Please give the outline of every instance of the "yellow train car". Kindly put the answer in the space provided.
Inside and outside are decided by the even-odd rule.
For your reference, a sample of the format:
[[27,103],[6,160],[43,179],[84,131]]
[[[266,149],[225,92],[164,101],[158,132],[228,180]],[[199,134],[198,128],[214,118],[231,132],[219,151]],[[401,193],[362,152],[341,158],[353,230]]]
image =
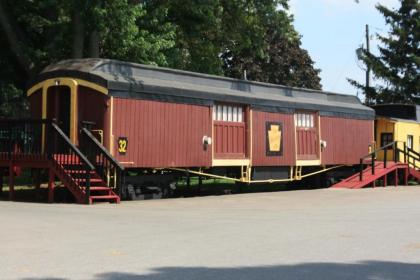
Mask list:
[[[384,146],[395,141],[398,141],[398,147],[403,150],[404,144],[409,148],[417,152],[420,152],[420,106],[404,104],[385,104],[383,105],[378,105],[372,106],[376,113],[375,128],[375,144],[377,148]],[[387,153],[387,159],[391,160],[394,156],[391,148]],[[384,152],[382,152],[376,156],[378,160],[383,160],[384,156]]]

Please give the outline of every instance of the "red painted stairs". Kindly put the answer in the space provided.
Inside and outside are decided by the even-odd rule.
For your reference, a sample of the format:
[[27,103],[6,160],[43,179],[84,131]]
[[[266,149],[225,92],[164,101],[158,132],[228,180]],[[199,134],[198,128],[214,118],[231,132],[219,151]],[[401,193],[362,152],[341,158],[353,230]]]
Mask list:
[[[366,187],[371,186],[375,187],[375,180],[383,179],[384,187],[387,183],[387,175],[391,173],[397,174],[398,170],[404,170],[405,178],[405,184],[407,183],[407,179],[409,175],[416,179],[416,180],[420,181],[420,171],[415,169],[404,163],[388,161],[385,168],[384,166],[384,162],[375,161],[375,174],[372,174],[372,168],[373,167],[369,166],[363,170],[362,180],[360,180],[360,174],[359,172],[330,187],[333,188],[340,188],[357,189]],[[398,185],[398,176],[394,176],[395,180],[395,185]]]
[[[53,159],[53,169],[55,174],[60,180],[70,191],[75,196],[77,203],[87,203],[91,204],[97,201],[119,203],[121,198],[110,188],[107,185],[95,171],[87,171],[82,168],[83,166],[77,156],[73,155],[54,154]],[[87,194],[86,186],[88,175],[90,175],[90,195]]]

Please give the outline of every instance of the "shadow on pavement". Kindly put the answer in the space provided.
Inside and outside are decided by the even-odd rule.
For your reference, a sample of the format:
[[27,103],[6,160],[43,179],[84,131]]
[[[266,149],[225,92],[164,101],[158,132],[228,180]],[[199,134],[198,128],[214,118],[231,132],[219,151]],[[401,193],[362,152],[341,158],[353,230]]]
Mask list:
[[164,267],[155,269],[149,274],[137,274],[117,272],[112,272],[97,274],[94,279],[101,280],[115,280],[119,279],[126,280],[142,279],[155,280],[179,279],[186,280],[226,280],[230,279],[251,280],[287,280],[291,279],[296,280],[308,279],[313,280],[341,279],[358,280],[416,280],[420,279],[420,264],[416,264],[393,262],[371,261],[365,261],[358,263],[310,263],[291,265],[265,266],[259,267],[219,268],[195,267]]

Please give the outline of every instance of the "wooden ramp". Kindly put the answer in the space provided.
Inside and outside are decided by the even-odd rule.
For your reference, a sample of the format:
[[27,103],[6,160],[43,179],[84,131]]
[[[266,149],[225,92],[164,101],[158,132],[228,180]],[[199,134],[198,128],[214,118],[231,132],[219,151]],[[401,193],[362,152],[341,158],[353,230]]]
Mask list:
[[[388,174],[393,174],[394,180],[394,185],[398,185],[398,170],[403,170],[405,174],[408,172],[408,166],[407,164],[391,162],[387,162],[387,166],[385,167],[383,162],[375,162],[375,172],[376,173],[372,174],[372,167],[370,166],[364,169],[362,173],[362,180],[359,172],[338,183],[332,186],[332,188],[342,188],[357,189],[366,187],[370,186],[375,187],[375,181],[382,179],[383,184],[385,187],[388,183],[387,180]],[[404,174],[404,178],[407,176]]]
[[[420,154],[407,147],[405,142],[402,142],[403,146],[403,150],[398,147],[398,142],[394,142],[376,150],[368,155],[360,159],[360,165],[359,172],[345,179],[338,183],[334,184],[331,188],[339,188],[358,189],[371,186],[375,188],[377,180],[381,180],[383,186],[387,186],[388,182],[388,177],[393,177],[393,185],[398,186],[402,172],[402,180],[404,185],[407,185],[409,176],[410,176],[420,182],[420,172],[416,165],[416,161],[420,163]],[[376,160],[378,152],[382,152],[385,159],[380,161]],[[387,154],[392,150],[393,158],[390,162],[387,159]]]

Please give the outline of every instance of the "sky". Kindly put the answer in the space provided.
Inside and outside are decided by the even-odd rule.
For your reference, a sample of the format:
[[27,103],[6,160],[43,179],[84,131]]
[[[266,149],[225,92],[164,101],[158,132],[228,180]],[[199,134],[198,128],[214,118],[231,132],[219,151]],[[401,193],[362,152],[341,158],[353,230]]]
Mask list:
[[359,5],[353,0],[289,0],[290,10],[294,17],[294,24],[295,28],[302,36],[302,47],[307,50],[312,58],[315,62],[315,67],[321,69],[321,82],[324,90],[341,93],[357,95],[357,89],[352,86],[348,83],[346,78],[351,78],[365,84],[365,72],[360,67],[364,65],[357,61],[355,50],[362,45],[366,46],[365,41],[365,25],[368,24],[370,29],[371,39],[370,44],[372,53],[378,53],[377,49],[378,41],[375,34],[386,35],[388,29],[385,23],[383,16],[376,10],[375,5],[379,2],[389,8],[395,8],[399,7],[399,0],[359,0]]

